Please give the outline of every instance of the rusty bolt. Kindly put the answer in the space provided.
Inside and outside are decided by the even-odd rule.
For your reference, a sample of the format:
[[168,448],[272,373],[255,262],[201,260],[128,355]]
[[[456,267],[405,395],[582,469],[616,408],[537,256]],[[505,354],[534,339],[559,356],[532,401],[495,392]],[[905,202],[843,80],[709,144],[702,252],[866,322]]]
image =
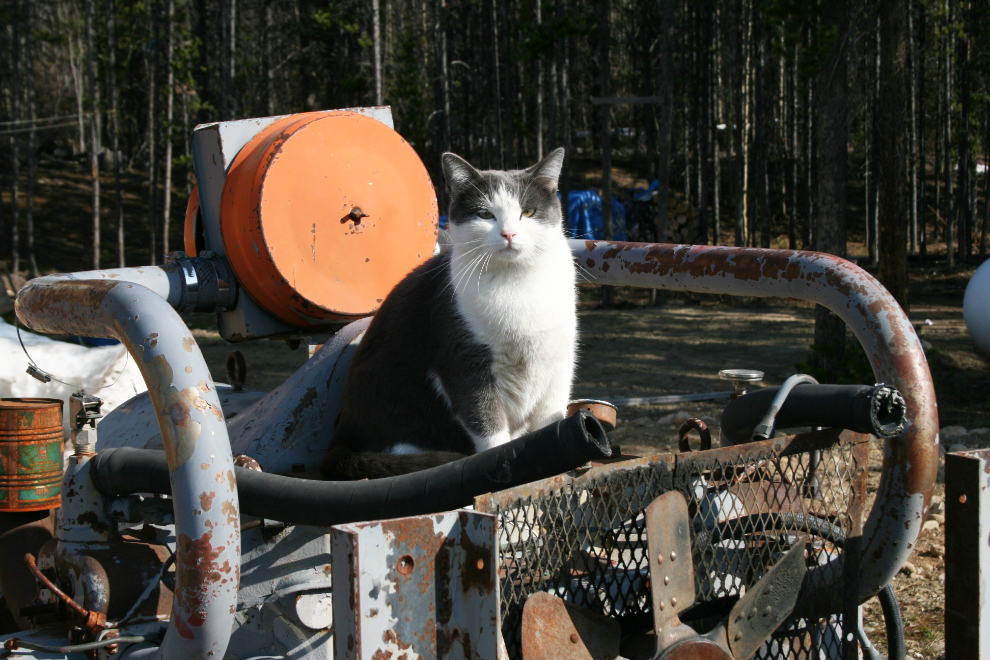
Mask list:
[[662,599],[659,603],[659,607],[661,611],[665,609],[666,605],[665,601],[662,601]]
[[676,606],[678,602],[676,597],[672,597],[671,600],[671,604],[672,606]]
[[764,615],[769,616],[772,612],[772,607],[768,605],[765,609],[764,611]]
[[414,566],[414,561],[411,555],[406,554],[400,557],[398,561],[397,568],[398,572],[404,575],[408,575],[412,573]]
[[961,494],[958,499],[960,503],[965,504],[967,501],[967,495],[965,494]]
[[579,641],[579,637],[577,633],[571,633],[570,637],[570,641],[575,644]]
[[770,584],[767,588],[767,593],[772,593],[774,589],[774,585]]
[[358,206],[352,206],[347,216],[343,220],[344,222],[348,221],[352,221],[356,224],[360,224],[361,218],[370,217],[362,211]]
[[662,564],[664,560],[664,559],[661,553],[657,558],[659,564]]
[[671,561],[676,561],[677,556],[676,552],[672,551],[670,554],[670,557]]
[[742,631],[737,631],[735,635],[735,641],[738,641],[742,639],[743,635]]
[[665,576],[664,579],[664,585],[668,585],[670,581],[670,580],[669,576]]
[[476,563],[477,568],[479,571],[484,569],[485,565],[484,559],[479,558]]

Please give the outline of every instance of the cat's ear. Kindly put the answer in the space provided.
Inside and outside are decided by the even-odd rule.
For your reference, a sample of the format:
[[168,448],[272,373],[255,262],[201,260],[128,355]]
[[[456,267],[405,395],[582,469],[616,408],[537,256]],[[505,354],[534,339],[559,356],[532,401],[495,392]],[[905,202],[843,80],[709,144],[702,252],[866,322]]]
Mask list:
[[442,155],[442,167],[448,188],[452,193],[457,191],[465,185],[477,179],[480,175],[478,171],[464,159],[453,153],[447,152]]
[[555,189],[557,186],[564,159],[565,151],[563,147],[559,147],[548,155],[537,164],[527,168],[526,172],[533,175],[536,179],[542,179],[548,182]]

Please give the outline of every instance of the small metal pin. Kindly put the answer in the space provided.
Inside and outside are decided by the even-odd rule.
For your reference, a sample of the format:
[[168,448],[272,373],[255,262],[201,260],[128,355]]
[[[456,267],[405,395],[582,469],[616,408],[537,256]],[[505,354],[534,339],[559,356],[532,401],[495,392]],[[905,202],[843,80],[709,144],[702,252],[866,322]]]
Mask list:
[[662,564],[664,561],[662,554],[661,554],[657,556],[658,564]]
[[659,607],[662,612],[665,609],[666,605],[665,601],[662,601],[662,599],[659,603]]
[[671,600],[671,604],[672,606],[676,606],[678,602],[676,597],[672,597]]
[[772,607],[768,605],[765,609],[764,612],[765,615],[769,616],[772,612]]
[[670,580],[669,576],[665,576],[664,579],[664,584],[667,585],[669,584]]
[[671,561],[676,561],[677,556],[676,552],[672,551],[670,554],[670,557]]
[[734,638],[736,642],[742,639],[743,635],[742,631],[737,631]]
[[575,644],[579,641],[579,637],[577,633],[571,633],[570,637],[570,641]]

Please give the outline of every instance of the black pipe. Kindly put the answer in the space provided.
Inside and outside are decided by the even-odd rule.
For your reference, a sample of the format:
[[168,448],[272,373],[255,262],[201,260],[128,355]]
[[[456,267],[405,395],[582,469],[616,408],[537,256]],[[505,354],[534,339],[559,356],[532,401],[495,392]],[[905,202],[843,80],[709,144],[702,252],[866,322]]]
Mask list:
[[[861,433],[869,433],[881,438],[895,437],[903,430],[906,417],[906,403],[899,391],[882,383],[874,386],[854,385],[818,385],[804,383],[794,388],[776,416],[776,428],[781,429],[805,426],[839,428]],[[741,444],[751,441],[754,430],[766,413],[779,389],[775,387],[753,391],[730,402],[723,411],[721,419],[721,437],[733,444]]]
[[[434,468],[395,477],[362,481],[335,482],[307,480],[259,472],[239,467],[235,469],[241,513],[293,524],[324,526],[369,520],[443,512],[471,504],[475,496],[497,491],[567,472],[591,460],[608,457],[611,453],[606,435],[598,421],[586,410],[498,447]],[[172,493],[164,451],[126,448],[104,450],[91,460],[91,475],[97,488],[107,495],[122,495],[134,493]]]

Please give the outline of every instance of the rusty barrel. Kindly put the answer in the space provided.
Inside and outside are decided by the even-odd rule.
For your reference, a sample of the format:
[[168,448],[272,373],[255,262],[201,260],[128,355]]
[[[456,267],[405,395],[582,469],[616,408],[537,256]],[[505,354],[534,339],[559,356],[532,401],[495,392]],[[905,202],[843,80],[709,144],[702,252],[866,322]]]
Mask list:
[[25,512],[57,508],[60,504],[63,438],[62,421],[62,401],[58,399],[38,398],[0,399],[0,512]]

